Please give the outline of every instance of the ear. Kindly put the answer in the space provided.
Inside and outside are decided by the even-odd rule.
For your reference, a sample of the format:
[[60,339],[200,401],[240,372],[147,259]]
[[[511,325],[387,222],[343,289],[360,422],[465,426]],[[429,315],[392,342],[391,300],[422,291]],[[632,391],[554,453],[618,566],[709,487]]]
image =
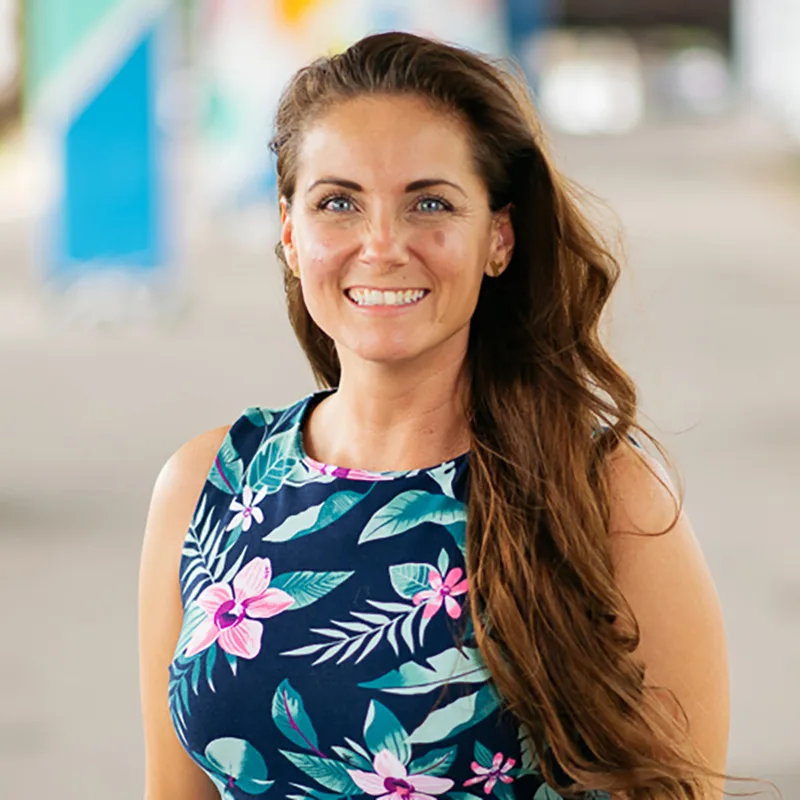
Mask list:
[[290,206],[287,197],[280,197],[280,204],[281,228],[281,243],[283,248],[284,256],[289,267],[294,274],[299,276],[299,267],[294,240],[294,232]]
[[491,277],[496,277],[504,272],[512,258],[515,241],[515,235],[511,219],[511,204],[494,213],[492,221],[492,237],[489,261],[484,272]]

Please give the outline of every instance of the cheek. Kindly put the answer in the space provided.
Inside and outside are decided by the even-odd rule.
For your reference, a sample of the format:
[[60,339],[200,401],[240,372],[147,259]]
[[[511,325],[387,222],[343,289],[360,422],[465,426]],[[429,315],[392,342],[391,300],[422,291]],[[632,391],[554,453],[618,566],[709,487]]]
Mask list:
[[483,256],[484,244],[474,231],[442,228],[426,232],[417,238],[415,245],[418,252],[438,281],[447,287],[450,293],[454,292],[470,295],[478,291],[483,272]]
[[304,275],[309,280],[315,282],[326,280],[339,271],[343,262],[353,249],[353,237],[344,231],[328,227],[316,226],[310,226],[302,231],[297,240],[299,262]]

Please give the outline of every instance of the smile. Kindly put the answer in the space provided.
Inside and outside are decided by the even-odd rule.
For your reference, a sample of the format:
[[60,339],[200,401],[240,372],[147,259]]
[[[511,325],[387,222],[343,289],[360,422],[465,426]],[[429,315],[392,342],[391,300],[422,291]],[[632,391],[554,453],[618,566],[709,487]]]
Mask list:
[[348,298],[358,306],[403,306],[412,305],[419,302],[430,292],[426,289],[390,290],[383,291],[374,289],[362,288],[352,288],[345,291]]

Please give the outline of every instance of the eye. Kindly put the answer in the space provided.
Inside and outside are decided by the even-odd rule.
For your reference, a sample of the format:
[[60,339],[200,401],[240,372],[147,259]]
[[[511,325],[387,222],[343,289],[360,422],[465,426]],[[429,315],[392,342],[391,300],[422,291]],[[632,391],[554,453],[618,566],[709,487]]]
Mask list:
[[424,213],[433,213],[443,211],[452,211],[453,207],[449,202],[442,197],[438,196],[426,196],[421,198],[417,202],[417,208]]
[[343,195],[331,195],[322,199],[317,206],[318,210],[338,212],[348,212],[354,210],[354,205],[351,198]]

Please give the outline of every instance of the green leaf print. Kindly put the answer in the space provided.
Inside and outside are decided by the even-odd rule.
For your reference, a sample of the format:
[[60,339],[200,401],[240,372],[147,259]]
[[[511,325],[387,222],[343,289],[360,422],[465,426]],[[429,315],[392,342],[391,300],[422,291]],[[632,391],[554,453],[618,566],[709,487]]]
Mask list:
[[410,490],[397,495],[373,515],[364,528],[359,538],[359,544],[398,535],[423,523],[432,523],[446,526],[466,519],[466,510],[464,504],[450,497],[421,490]]
[[262,541],[275,542],[282,542],[308,535],[326,527],[336,521],[360,502],[368,494],[352,491],[340,491],[328,496],[323,503],[312,506],[297,514],[291,515],[264,537]]
[[447,797],[451,800],[482,800],[479,796],[466,792],[448,792]]
[[512,785],[507,784],[499,781],[494,785],[493,794],[498,800],[515,800],[515,793]]
[[353,750],[345,747],[338,746],[334,746],[330,749],[340,758],[351,766],[357,769],[369,772],[373,771],[373,766],[371,761]]
[[407,732],[394,714],[379,702],[372,700],[369,706],[364,726],[364,741],[371,753],[375,756],[383,750],[387,750],[398,758],[404,765],[408,764],[411,757],[411,748]]
[[419,592],[432,589],[429,583],[429,574],[437,569],[431,565],[422,563],[406,563],[408,564],[393,565],[389,568],[390,578],[393,587],[398,594],[407,599],[411,599]]
[[397,669],[369,682],[359,684],[361,688],[376,689],[389,693],[402,695],[423,694],[450,684],[465,683],[481,684],[490,680],[490,674],[483,661],[477,648],[464,647],[460,650],[456,648],[451,648],[427,659],[427,665],[419,664],[415,662],[406,662]]
[[408,769],[409,774],[419,775],[420,774],[439,776],[445,775],[457,756],[457,746],[448,748],[433,750],[422,756],[412,761]]
[[437,564],[437,568],[441,575],[446,576],[449,568],[450,561],[449,556],[446,550],[442,549],[438,558]]
[[429,476],[439,485],[443,494],[451,498],[455,497],[452,484],[456,473],[456,466],[454,461],[450,461],[428,471]]
[[534,796],[534,800],[563,800],[562,796],[545,783],[541,785]]
[[338,761],[310,754],[279,750],[280,753],[296,767],[325,788],[347,795],[358,795],[362,793],[348,774],[346,765]]
[[233,444],[230,434],[227,434],[213,463],[209,474],[208,479],[214,486],[226,493],[234,496],[239,494],[242,488],[243,468],[243,463]]
[[272,422],[274,415],[271,411],[265,408],[257,407],[249,407],[244,412],[244,416],[254,425],[258,427],[264,427]]
[[474,759],[481,767],[491,768],[494,756],[494,753],[478,741],[475,741],[474,746]]
[[186,608],[182,627],[175,651],[175,656],[179,656],[183,654],[199,624],[207,617],[207,613],[195,602],[191,602]]
[[216,647],[209,647],[199,655],[206,658],[206,680],[209,687],[212,692],[215,691],[212,675],[214,665],[216,661],[217,649]]
[[274,695],[272,703],[272,717],[279,730],[291,741],[306,750],[312,751],[318,755],[323,756],[318,747],[318,738],[310,718],[305,709],[301,696],[285,678],[278,687]]
[[283,485],[286,475],[294,469],[298,462],[295,450],[296,429],[292,428],[272,435],[262,444],[247,469],[247,482],[252,488],[255,493],[266,487],[268,494],[274,493]]
[[466,554],[466,519],[451,523],[445,526],[455,542],[462,554]]
[[408,738],[410,744],[441,742],[479,723],[499,707],[499,698],[491,685],[486,685],[474,693],[460,698],[431,712],[425,720]]
[[232,673],[235,677],[237,672],[237,667],[238,661],[236,656],[227,652],[228,651],[223,651]]
[[300,790],[304,794],[291,794],[286,796],[286,800],[349,800],[350,796],[339,793],[333,794],[308,787],[295,783],[289,783],[294,788]]
[[274,576],[270,584],[271,588],[281,589],[294,599],[294,603],[285,611],[294,611],[312,604],[335,589],[352,576],[354,572],[322,572],[301,571],[285,573]]
[[[205,757],[218,777],[231,780],[238,789],[250,795],[262,794],[268,790],[273,782],[268,780],[267,768],[262,756],[248,741],[234,738],[222,738],[213,741],[206,747]],[[223,783],[227,789],[228,780]]]
[[188,606],[210,583],[229,582],[242,563],[247,551],[245,546],[234,564],[227,564],[225,556],[238,535],[236,531],[227,532],[221,520],[212,526],[212,520],[215,516],[213,506],[204,517],[207,496],[203,495],[193,522],[187,533],[182,550],[182,555],[184,562],[180,578],[184,606]]
[[520,765],[520,770],[527,774],[537,772],[538,762],[538,757],[532,737],[528,733],[522,725],[519,730],[520,754],[521,752]]

